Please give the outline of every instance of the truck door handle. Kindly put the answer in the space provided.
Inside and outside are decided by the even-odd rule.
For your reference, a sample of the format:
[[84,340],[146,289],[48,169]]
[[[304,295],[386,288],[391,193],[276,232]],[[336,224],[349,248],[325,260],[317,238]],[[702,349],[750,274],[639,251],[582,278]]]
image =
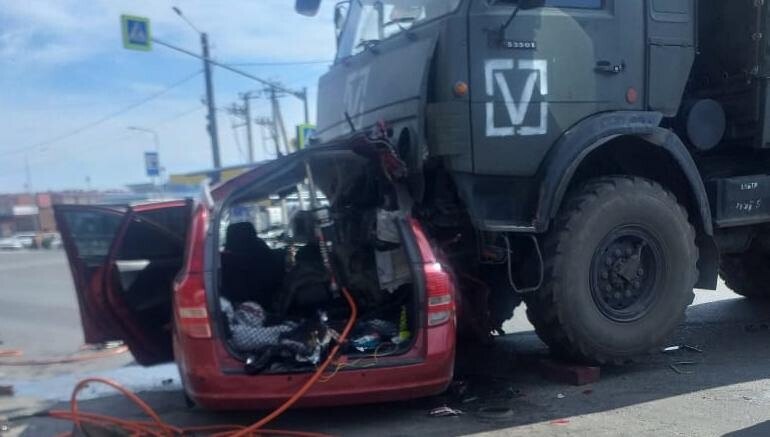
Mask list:
[[597,62],[595,67],[595,71],[597,72],[609,74],[619,74],[623,72],[626,68],[625,63],[617,64],[613,64],[612,62],[603,60]]

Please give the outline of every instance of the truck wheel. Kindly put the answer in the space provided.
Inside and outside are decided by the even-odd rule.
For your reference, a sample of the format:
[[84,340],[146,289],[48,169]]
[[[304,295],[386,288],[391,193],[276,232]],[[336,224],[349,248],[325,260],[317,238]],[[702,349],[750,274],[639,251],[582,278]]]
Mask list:
[[695,233],[686,212],[673,195],[654,182],[636,177],[607,177],[589,181],[567,199],[544,243],[545,281],[541,289],[527,297],[527,314],[541,339],[559,356],[601,364],[624,364],[659,347],[683,319],[686,308],[694,298],[693,290],[697,277],[698,250],[695,244]]
[[745,253],[737,255],[724,255],[720,261],[720,274],[728,287],[738,294],[751,299],[770,299],[770,270],[767,263],[770,255],[759,249],[753,244],[751,248]]

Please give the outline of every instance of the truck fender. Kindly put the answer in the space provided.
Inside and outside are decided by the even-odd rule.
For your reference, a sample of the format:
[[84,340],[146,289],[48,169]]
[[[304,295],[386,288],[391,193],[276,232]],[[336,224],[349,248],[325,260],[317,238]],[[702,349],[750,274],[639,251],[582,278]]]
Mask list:
[[551,221],[557,213],[573,178],[582,161],[590,154],[612,140],[621,136],[637,136],[651,144],[662,148],[674,159],[689,182],[691,191],[696,202],[699,217],[692,219],[699,220],[703,231],[707,236],[713,236],[713,227],[708,197],[698,170],[686,147],[676,134],[659,126],[663,115],[657,112],[623,111],[603,113],[587,118],[565,132],[550,151],[538,173],[540,187],[534,224],[538,233],[547,231]]

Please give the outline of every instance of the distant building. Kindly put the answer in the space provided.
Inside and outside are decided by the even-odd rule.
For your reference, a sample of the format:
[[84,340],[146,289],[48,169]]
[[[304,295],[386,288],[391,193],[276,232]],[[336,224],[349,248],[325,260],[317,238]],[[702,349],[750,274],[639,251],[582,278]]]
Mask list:
[[0,237],[6,237],[18,233],[25,232],[48,233],[57,231],[53,210],[53,204],[97,204],[103,201],[104,193],[96,191],[63,191],[31,194],[27,193],[17,194],[0,194]]

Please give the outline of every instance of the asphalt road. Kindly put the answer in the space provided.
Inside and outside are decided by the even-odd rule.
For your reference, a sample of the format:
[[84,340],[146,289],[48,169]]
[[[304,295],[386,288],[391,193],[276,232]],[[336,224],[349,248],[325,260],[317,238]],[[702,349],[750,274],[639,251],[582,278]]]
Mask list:
[[[698,291],[695,304],[689,309],[687,320],[669,342],[695,346],[704,352],[685,351],[658,354],[630,367],[602,369],[602,380],[587,387],[574,387],[544,380],[539,374],[539,362],[548,352],[532,332],[520,308],[515,319],[506,326],[513,334],[501,339],[495,347],[466,349],[459,353],[474,365],[460,365],[456,385],[445,395],[427,399],[391,404],[289,412],[271,426],[348,436],[371,435],[395,436],[516,435],[597,436],[770,436],[770,304],[757,304],[741,299],[722,287],[718,292]],[[16,397],[0,397],[0,434],[39,436],[72,430],[68,424],[41,418],[14,420],[2,427],[2,416],[13,417],[51,407],[80,375],[108,375],[134,387],[167,421],[181,426],[224,423],[251,423],[264,413],[216,413],[186,409],[176,381],[168,385],[167,375],[174,375],[173,367],[138,369],[127,355],[76,365],[9,368],[0,365],[0,384],[16,384],[20,392]],[[77,305],[62,252],[36,253],[0,253],[0,348],[22,348],[29,357],[60,355],[75,352],[82,342]],[[119,397],[103,397],[83,402],[83,409],[134,418],[142,418],[131,405]],[[439,418],[427,416],[430,409],[446,404],[464,411],[463,416]],[[679,362],[690,362],[680,374],[669,366]]]
[[[20,349],[27,358],[60,357],[76,353],[84,343],[77,301],[72,279],[63,250],[47,251],[0,251],[0,343],[0,349]],[[91,370],[114,367],[117,361],[120,365],[133,361],[128,357],[120,357],[116,360],[82,363],[65,366],[18,368],[0,367],[0,381],[9,377],[20,378],[34,377],[41,378],[67,373],[76,368]]]

